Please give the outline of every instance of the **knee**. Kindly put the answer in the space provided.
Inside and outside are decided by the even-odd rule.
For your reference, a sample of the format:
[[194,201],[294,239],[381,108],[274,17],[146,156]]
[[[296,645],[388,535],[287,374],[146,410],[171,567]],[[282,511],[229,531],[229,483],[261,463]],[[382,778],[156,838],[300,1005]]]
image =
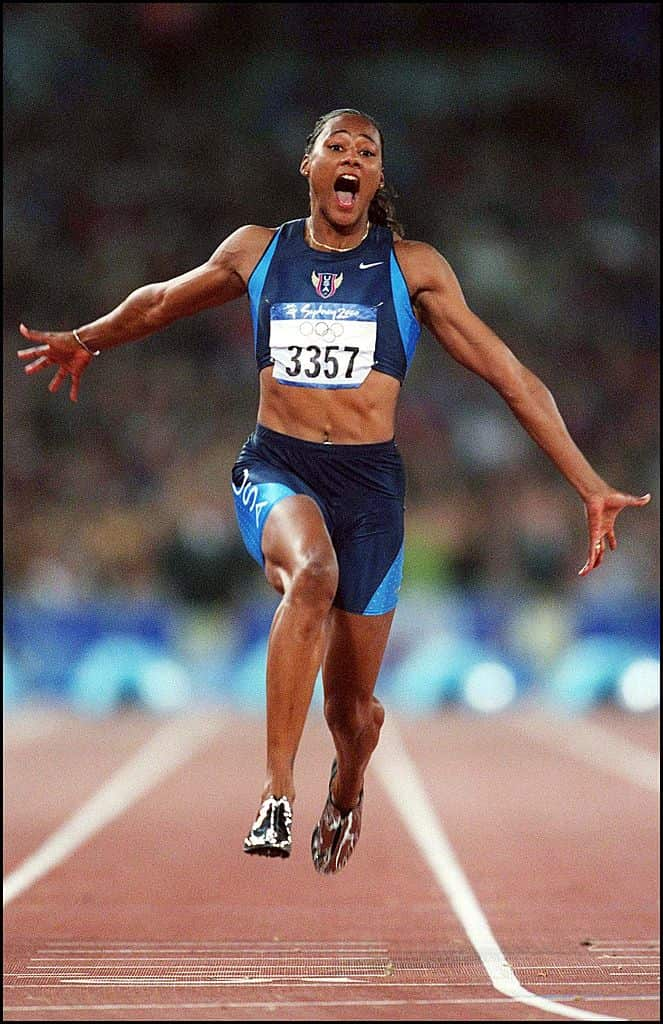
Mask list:
[[332,605],[338,586],[338,566],[333,550],[327,552],[311,552],[304,557],[295,568],[287,592],[288,600],[292,603],[306,606],[326,613]]
[[379,732],[381,729],[384,722],[385,714],[384,708],[380,701],[376,697],[372,697],[371,707],[372,706],[373,721]]
[[326,721],[333,735],[349,739],[353,739],[360,735],[373,721],[372,700],[364,701],[356,698],[340,700],[332,696],[325,698],[324,711]]

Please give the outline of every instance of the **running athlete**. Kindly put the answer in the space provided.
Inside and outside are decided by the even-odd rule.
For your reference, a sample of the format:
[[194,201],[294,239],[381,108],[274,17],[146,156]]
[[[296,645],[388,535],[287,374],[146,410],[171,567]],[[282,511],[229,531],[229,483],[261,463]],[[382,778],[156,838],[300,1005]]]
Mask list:
[[243,845],[248,854],[287,857],[290,853],[295,759],[318,670],[322,668],[325,716],[336,750],[325,806],[311,838],[312,861],[321,874],[335,873],[345,865],[360,836],[364,773],[379,736],[385,712],[373,692],[392,622],[402,575],[404,474],[394,438],[397,401],[423,323],[454,359],[489,382],[578,493],[584,504],[589,532],[588,557],[579,574],[584,577],[600,565],[608,548],[616,549],[615,519],[625,506],[643,506],[651,499],[618,492],[599,477],[573,442],[548,389],[467,306],[455,275],[443,257],[427,243],[404,240],[384,181],[382,133],[373,119],[356,110],[342,109],[321,116],[308,139],[299,172],[309,181],[310,215],[275,228],[247,225],[233,232],[204,264],[174,279],[141,287],[108,314],[73,331],[46,333],[19,327],[33,346],[19,351],[27,374],[58,367],[48,389],[53,392],[70,376],[70,399],[77,401],[81,376],[94,357],[120,344],[141,339],[180,318],[249,294],[260,388],[257,424],[231,472],[239,527],[247,547],[281,597],[270,631],[267,666],[267,768],[260,809]]

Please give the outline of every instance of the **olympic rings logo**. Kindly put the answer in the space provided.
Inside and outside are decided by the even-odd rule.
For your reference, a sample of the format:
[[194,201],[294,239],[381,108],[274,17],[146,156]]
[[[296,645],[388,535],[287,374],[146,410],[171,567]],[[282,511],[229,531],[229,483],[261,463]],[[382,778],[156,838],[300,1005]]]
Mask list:
[[344,325],[336,321],[326,321],[304,320],[299,325],[299,330],[300,334],[306,337],[310,337],[314,334],[320,338],[330,338],[339,339],[344,333]]

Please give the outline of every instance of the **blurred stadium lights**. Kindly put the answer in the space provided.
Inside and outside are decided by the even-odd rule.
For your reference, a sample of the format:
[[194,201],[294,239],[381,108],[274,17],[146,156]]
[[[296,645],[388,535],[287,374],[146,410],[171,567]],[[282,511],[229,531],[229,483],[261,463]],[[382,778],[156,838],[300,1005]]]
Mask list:
[[12,657],[3,642],[3,707],[8,708],[13,706],[20,700],[21,690],[20,679],[17,667]]
[[173,711],[186,706],[192,699],[192,688],[186,670],[153,645],[139,639],[119,635],[107,637],[91,645],[74,670],[69,698],[75,711],[82,714],[103,715],[112,712],[124,703],[138,703],[155,712]]
[[138,681],[138,694],[143,703],[152,710],[165,713],[179,710],[190,704],[192,697],[191,681],[185,668],[173,659],[168,657],[159,656],[144,665]]
[[263,710],[265,705],[265,673],[267,654],[267,637],[259,639],[248,648],[236,662],[224,681],[224,686],[221,696],[225,694],[230,701],[239,705],[245,712],[259,712]]
[[[454,703],[485,715],[508,710],[529,688],[553,706],[570,713],[583,713],[603,702],[613,702],[632,714],[658,710],[660,665],[656,652],[641,641],[610,636],[591,636],[575,641],[540,678],[534,666],[502,650],[464,636],[420,636],[416,645],[393,652],[378,681],[377,693],[392,709],[415,715],[429,713]],[[89,642],[79,657],[73,656],[71,684],[59,691],[59,698],[79,714],[103,716],[130,702],[158,713],[169,713],[197,703],[215,702],[227,704],[253,714],[264,711],[268,629],[246,643],[236,639],[235,647],[202,667],[180,650],[138,636],[118,633]],[[3,648],[3,698],[8,711],[24,702],[54,698],[53,688],[30,677],[29,670],[6,644]],[[319,673],[313,695],[313,707],[322,708],[324,697]]]
[[[633,693],[642,687],[642,677],[647,678],[647,668],[644,673],[637,667],[652,661],[639,645],[629,640],[605,636],[594,636],[582,640],[572,645],[554,666],[546,692],[549,701],[570,711],[583,712],[602,701],[612,699],[619,692],[623,693],[623,681],[619,690],[620,681],[627,680],[627,692],[633,701]],[[627,674],[632,665],[636,666],[635,673]]]
[[496,661],[484,661],[473,666],[463,681],[462,688],[464,702],[470,709],[484,713],[492,713],[499,712],[507,708],[516,699],[518,691],[515,674],[503,663]]
[[638,713],[652,711],[658,708],[660,704],[660,661],[652,657],[643,657],[632,661],[623,672],[617,681],[616,697],[619,704],[629,711]]
[[437,708],[446,702],[456,700],[460,694],[462,682],[476,665],[486,662],[488,655],[483,646],[473,641],[451,637],[431,637],[391,669],[386,687],[390,706],[409,712],[423,712]]

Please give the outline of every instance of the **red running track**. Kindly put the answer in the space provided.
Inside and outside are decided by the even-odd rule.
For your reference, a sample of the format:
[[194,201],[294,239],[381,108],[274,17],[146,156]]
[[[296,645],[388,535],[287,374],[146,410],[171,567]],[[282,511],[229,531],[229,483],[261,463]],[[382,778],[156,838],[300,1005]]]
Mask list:
[[337,877],[319,877],[310,862],[310,833],[324,802],[332,748],[318,709],[312,708],[298,759],[293,854],[288,861],[248,858],[241,843],[255,811],[263,778],[263,722],[223,712],[164,721],[132,712],[94,723],[51,712],[9,717],[5,733],[5,1020],[460,1020],[659,1019],[657,718],[602,710],[585,720],[544,720],[536,709],[486,718],[449,710],[427,719],[389,719],[367,777],[363,834],[351,862]]

